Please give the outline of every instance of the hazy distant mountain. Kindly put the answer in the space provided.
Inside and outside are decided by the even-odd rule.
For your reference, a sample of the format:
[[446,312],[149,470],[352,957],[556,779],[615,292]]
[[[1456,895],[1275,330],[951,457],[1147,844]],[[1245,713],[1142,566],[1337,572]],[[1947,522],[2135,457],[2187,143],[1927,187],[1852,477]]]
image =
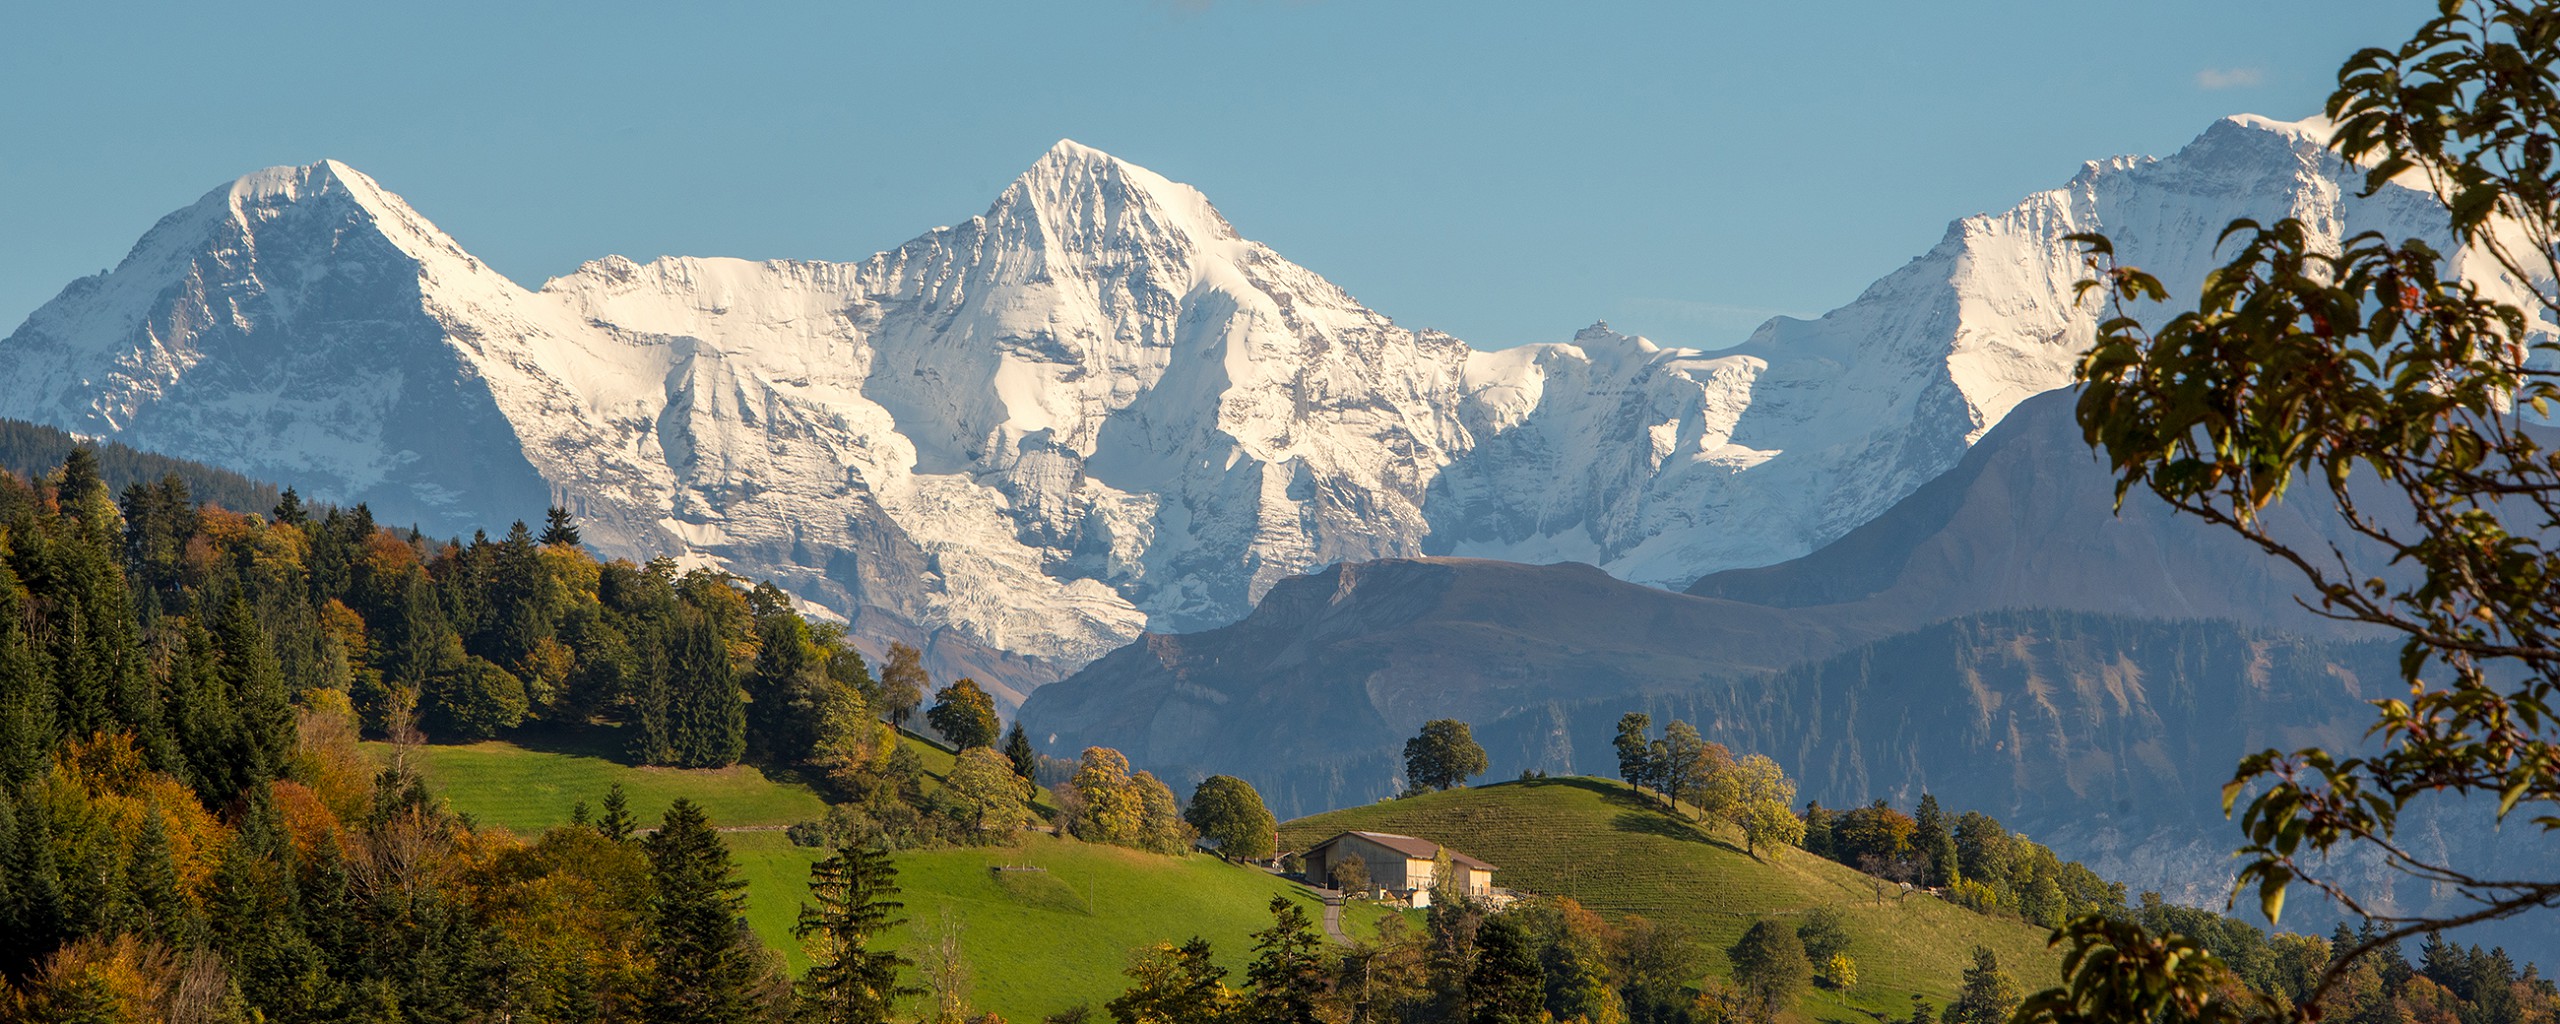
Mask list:
[[[1776,566],[1709,575],[1684,595],[1620,582],[1590,567],[1437,559],[1358,563],[1283,582],[1241,623],[1188,635],[1150,635],[1034,695],[1022,718],[1061,751],[1092,744],[1120,747],[1136,762],[1178,772],[1257,764],[1291,810],[1335,806],[1393,792],[1401,741],[1429,718],[1524,722],[1581,736],[1553,747],[1521,738],[1495,769],[1607,770],[1607,725],[1644,694],[1706,692],[1787,709],[1770,721],[1831,720],[1797,731],[1824,739],[1821,751],[1785,745],[1792,766],[1859,735],[1831,704],[1767,690],[1757,680],[1962,616],[2018,609],[2037,615],[2153,622],[2219,620],[2196,628],[2226,639],[2279,630],[2334,641],[2373,636],[2314,617],[2296,605],[2297,576],[2234,538],[2136,493],[2118,517],[2110,477],[2080,440],[2068,391],[2026,401],[1947,473],[1826,549]],[[2311,537],[2338,533],[2333,515],[2278,508],[2285,530]],[[1904,763],[1892,771],[1850,776],[1857,788],[1897,789],[1932,779]],[[1957,700],[1938,677],[1928,687],[1865,697],[1860,703]],[[2128,763],[2113,786],[2156,782]],[[2022,807],[2025,797],[2006,791],[1985,806]],[[1347,760],[1365,766],[1336,779],[1334,765]]]
[[2307,128],[2242,117],[2219,123],[2174,158],[2110,160],[2004,214],[1960,220],[1939,246],[1820,321],[1775,320],[1739,348],[1710,353],[1662,348],[1595,327],[1568,343],[1480,353],[1447,336],[1404,328],[1236,231],[1197,191],[1075,143],[1060,143],[978,216],[859,263],[603,258],[532,293],[501,277],[372,180],[336,162],[254,173],[162,221],[116,269],[72,284],[0,344],[0,412],[310,486],[322,500],[372,502],[387,520],[464,534],[568,502],[609,555],[666,555],[776,581],[873,635],[933,642],[945,674],[969,669],[1024,689],[1153,629],[1193,629],[1234,621],[1277,580],[1339,561],[1430,554],[1595,562],[1620,577],[1662,586],[1800,555],[1858,526],[1944,470],[2020,399],[2064,383],[2091,316],[2068,299],[2081,265],[2063,233],[2099,226],[2119,233],[2128,254],[2183,287],[2205,266],[2214,228],[2231,215],[2303,213],[2332,231],[2424,228],[2424,197],[2396,190],[2365,201]]
[[[2140,492],[2115,516],[2109,475],[2079,439],[2068,391],[2024,402],[1946,474],[1823,551],[1775,566],[1710,575],[1684,595],[1618,582],[1589,567],[1438,559],[1355,564],[1280,583],[1242,623],[1189,635],[1151,635],[1032,695],[1021,718],[1053,754],[1103,744],[1174,780],[1228,772],[1252,780],[1284,816],[1371,801],[1400,789],[1401,743],[1430,718],[1471,721],[1499,779],[1527,770],[1614,775],[1613,724],[1628,710],[1695,722],[1711,739],[1778,758],[1802,783],[1802,796],[1838,806],[1884,796],[1906,807],[1926,790],[1954,807],[1984,810],[2121,880],[2194,902],[2220,899],[2237,835],[2219,813],[2218,791],[2241,756],[2268,747],[2357,748],[2373,711],[2364,701],[2400,693],[2393,638],[2311,616],[2292,600],[2303,589],[2292,569]],[[2468,818],[2449,830],[2421,820],[2411,834],[2481,864],[2523,855],[2523,842],[2479,831]],[[2303,539],[2343,536],[2333,515],[2308,505],[2273,510],[2278,529]],[[2360,883],[2419,904],[2441,897],[2356,863]]]

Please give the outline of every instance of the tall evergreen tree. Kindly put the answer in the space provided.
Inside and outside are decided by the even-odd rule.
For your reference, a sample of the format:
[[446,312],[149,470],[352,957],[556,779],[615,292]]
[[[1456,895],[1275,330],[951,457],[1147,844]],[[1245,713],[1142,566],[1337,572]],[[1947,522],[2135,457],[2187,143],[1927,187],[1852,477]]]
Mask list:
[[579,546],[581,542],[581,535],[575,520],[567,508],[555,505],[549,508],[546,514],[546,526],[540,538],[540,543],[546,546],[554,545]]
[[738,877],[727,847],[699,807],[681,797],[670,806],[659,827],[644,843],[651,868],[647,942],[654,966],[645,1000],[645,1017],[655,1024],[730,1024],[755,1017],[754,994],[762,975],[742,919],[745,882]]
[[141,830],[137,833],[126,869],[126,896],[131,907],[129,917],[134,931],[172,948],[188,948],[200,941],[203,924],[193,904],[186,898],[170,844],[164,816],[155,809],[145,817]]
[[795,929],[811,962],[798,987],[807,1018],[820,1024],[886,1024],[901,997],[923,993],[919,988],[899,984],[899,971],[914,966],[905,956],[872,945],[882,933],[900,922],[891,916],[904,905],[895,900],[897,871],[888,852],[880,847],[847,845],[812,866],[809,886],[813,903],[803,903]]
[[1005,739],[1003,750],[1015,773],[1027,783],[1037,783],[1038,756],[1021,724],[1018,720],[1010,726]]
[[1946,1024],[2007,1024],[2018,1009],[2022,999],[2018,985],[1999,965],[1996,955],[1986,947],[1975,947],[1972,965],[1964,972],[1957,999],[1946,1008],[1943,1019]]
[[1959,866],[1960,858],[1954,838],[1953,823],[1944,812],[1934,794],[1924,793],[1914,817],[1916,826],[1913,838],[1914,853],[1921,859],[1925,885],[1942,887],[1951,885],[1961,877]]
[[295,489],[287,486],[281,493],[278,501],[272,511],[272,516],[276,522],[290,526],[301,527],[309,522],[308,511]]
[[637,830],[635,821],[629,812],[628,803],[621,784],[617,782],[610,787],[602,802],[603,814],[597,825],[598,830],[608,839],[618,842],[628,841],[634,836]]
[[675,629],[669,659],[669,738],[676,764],[689,768],[720,767],[736,763],[745,753],[745,707],[726,648],[710,615],[687,613]]
[[264,631],[245,597],[236,591],[213,618],[217,682],[235,715],[236,727],[223,777],[233,792],[276,777],[293,742],[294,714],[282,672]]
[[1486,919],[1476,932],[1474,961],[1466,982],[1466,1024],[1539,1024],[1543,1016],[1544,974],[1530,939],[1511,915],[1496,915]]
[[1327,968],[1321,953],[1323,942],[1302,908],[1283,896],[1274,896],[1269,906],[1275,920],[1269,928],[1253,933],[1256,955],[1247,971],[1249,994],[1244,1008],[1247,1024],[1317,1024],[1319,1003],[1326,990]]

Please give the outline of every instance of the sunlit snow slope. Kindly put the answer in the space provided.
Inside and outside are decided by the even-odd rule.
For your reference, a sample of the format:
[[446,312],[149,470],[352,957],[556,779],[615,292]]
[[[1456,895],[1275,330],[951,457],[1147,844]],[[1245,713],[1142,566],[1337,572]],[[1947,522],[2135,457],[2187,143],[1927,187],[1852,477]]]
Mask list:
[[2356,198],[2357,175],[2320,152],[2316,128],[2235,117],[2167,160],[2113,159],[2003,214],[1959,220],[1937,247],[1819,321],[1775,320],[1739,347],[1713,352],[1664,348],[1596,326],[1566,343],[1479,353],[1451,336],[1407,329],[1237,231],[1195,190],[1073,142],[1060,142],[980,215],[859,263],[602,258],[530,292],[492,271],[370,178],[334,162],[257,172],[162,220],[116,269],[72,284],[0,344],[0,411],[285,481],[445,534],[502,526],[557,499],[581,513],[592,544],[610,555],[674,557],[775,581],[869,633],[946,645],[942,664],[996,677],[1013,695],[1152,629],[1186,630],[1234,621],[1276,580],[1338,561],[1425,553],[1592,562],[1635,582],[1681,586],[1705,572],[1796,557],[1860,524],[1941,471],[2021,398],[2065,384],[2094,316],[2070,300],[2082,266],[2065,233],[2101,228],[2183,294],[2193,291],[2220,225],[2235,216],[2305,215],[2328,231],[2427,234],[2438,218],[2415,191]]

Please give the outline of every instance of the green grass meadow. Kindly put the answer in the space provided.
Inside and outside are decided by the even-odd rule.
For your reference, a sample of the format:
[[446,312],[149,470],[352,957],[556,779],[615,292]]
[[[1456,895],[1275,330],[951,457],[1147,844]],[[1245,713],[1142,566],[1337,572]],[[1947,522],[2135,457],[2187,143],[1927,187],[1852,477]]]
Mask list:
[[[570,820],[574,804],[584,800],[592,813],[601,814],[602,799],[613,784],[622,784],[632,815],[645,827],[655,823],[676,798],[690,798],[704,809],[716,827],[776,827],[824,816],[826,802],[807,786],[768,779],[758,769],[742,765],[719,769],[682,769],[630,766],[593,753],[529,748],[503,740],[457,745],[428,745],[415,748],[413,766],[449,807],[483,825],[497,825],[528,836]],[[394,753],[391,744],[371,743],[367,746],[386,759]]]
[[[1796,1019],[1860,1024],[1907,1014],[1913,993],[1945,1004],[1977,944],[1990,946],[2026,989],[2049,984],[2058,965],[2041,928],[1973,913],[1921,893],[1879,892],[1863,874],[1793,849],[1748,856],[1727,830],[1692,823],[1614,781],[1562,778],[1500,784],[1392,800],[1298,819],[1281,826],[1283,848],[1300,849],[1347,828],[1426,837],[1496,864],[1501,887],[1575,899],[1612,920],[1638,913],[1694,929],[1708,971],[1723,973],[1721,951],[1758,919],[1794,920],[1818,906],[1839,909],[1852,935],[1860,983],[1846,992],[1818,990],[1797,1008]],[[1169,857],[1027,833],[1015,847],[906,851],[896,856],[907,923],[886,938],[893,947],[915,944],[950,911],[973,970],[973,1003],[1015,1021],[1032,1020],[1080,1003],[1098,1008],[1126,984],[1122,972],[1134,947],[1204,937],[1240,984],[1253,931],[1269,926],[1271,898],[1284,895],[1320,918],[1321,906],[1309,890],[1261,871],[1202,856]],[[633,767],[586,749],[543,749],[495,741],[414,749],[412,764],[457,813],[528,835],[567,821],[579,800],[596,810],[610,785],[622,784],[635,817],[646,826],[678,797],[691,798],[721,827],[746,882],[748,923],[798,971],[807,965],[791,932],[817,849],[792,846],[781,827],[825,815],[825,801],[809,786],[768,778],[751,767],[693,770]],[[1418,931],[1424,915],[1356,902],[1345,914],[1354,935],[1374,935],[1382,919],[1398,913]],[[950,771],[950,751],[910,736],[937,780]]]
[[1616,782],[1591,778],[1558,778],[1507,783],[1413,796],[1296,819],[1281,826],[1282,847],[1296,850],[1350,828],[1427,838],[1494,863],[1497,886],[1569,897],[1613,920],[1638,914],[1694,928],[1712,974],[1727,970],[1721,952],[1759,919],[1796,920],[1815,907],[1836,907],[1853,939],[1847,953],[1858,963],[1858,985],[1844,992],[1817,989],[1797,1009],[1804,1019],[1851,1021],[1907,1016],[1915,992],[1942,1006],[1953,996],[1975,945],[1989,946],[2026,990],[2042,988],[2057,979],[2059,958],[2045,946],[2047,930],[2013,920],[1986,917],[1921,893],[1877,892],[1866,875],[1799,850],[1764,851],[1758,860],[1746,854],[1739,836],[1719,827],[1703,827],[1665,813],[1658,802]]

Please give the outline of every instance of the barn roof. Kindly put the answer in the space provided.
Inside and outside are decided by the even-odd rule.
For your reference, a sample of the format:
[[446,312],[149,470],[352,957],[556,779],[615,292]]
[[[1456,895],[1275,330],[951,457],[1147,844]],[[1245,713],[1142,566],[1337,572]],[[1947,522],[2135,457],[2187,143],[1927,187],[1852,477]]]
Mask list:
[[[1393,834],[1353,830],[1341,833],[1312,847],[1309,852],[1328,846],[1346,837],[1356,836],[1417,859],[1432,859],[1444,848],[1439,844],[1415,837]],[[1495,866],[1450,848],[1448,852],[1453,863],[1484,871],[1498,870]]]

